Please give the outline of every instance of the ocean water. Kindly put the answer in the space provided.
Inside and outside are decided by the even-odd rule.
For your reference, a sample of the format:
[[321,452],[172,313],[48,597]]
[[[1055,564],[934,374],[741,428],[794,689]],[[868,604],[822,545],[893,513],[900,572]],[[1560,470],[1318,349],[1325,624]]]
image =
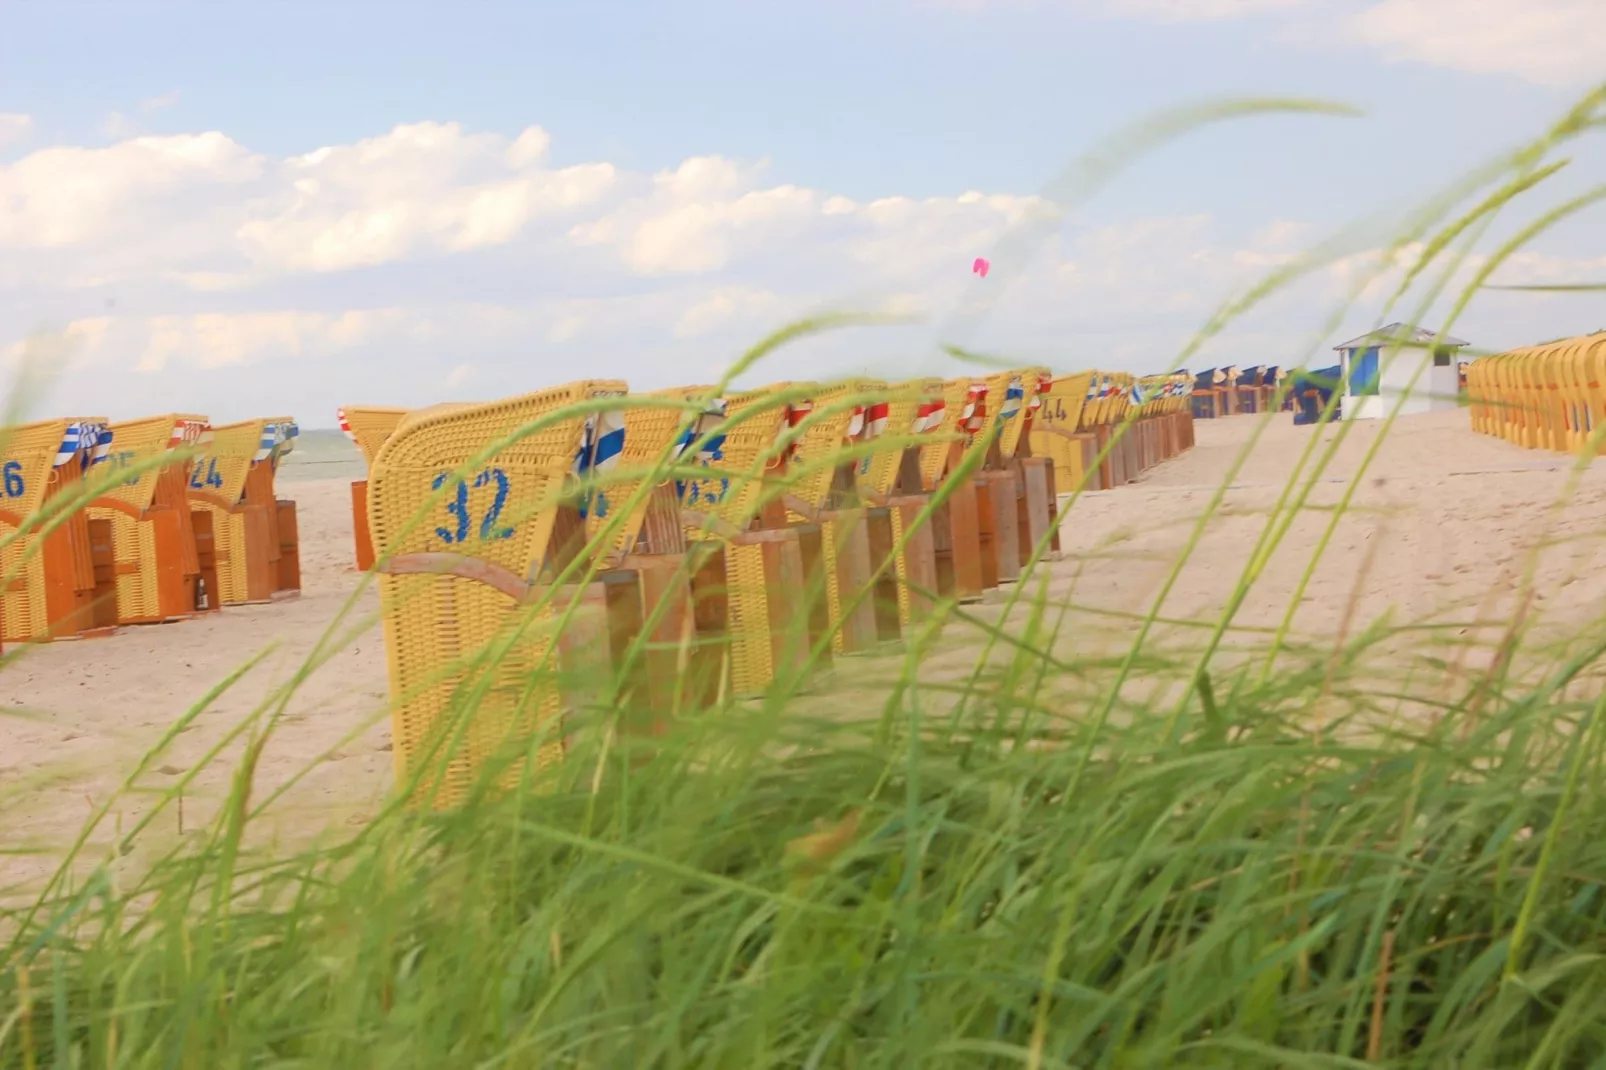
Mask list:
[[276,480],[290,482],[320,479],[360,480],[366,477],[367,467],[365,460],[354,444],[338,429],[303,429],[297,437],[293,451],[283,459],[276,475]]

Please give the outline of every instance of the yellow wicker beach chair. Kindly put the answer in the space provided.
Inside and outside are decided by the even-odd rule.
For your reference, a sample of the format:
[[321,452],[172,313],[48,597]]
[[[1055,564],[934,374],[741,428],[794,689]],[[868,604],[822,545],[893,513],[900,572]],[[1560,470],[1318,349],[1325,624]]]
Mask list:
[[[146,468],[93,500],[89,517],[110,524],[115,557],[117,619],[122,624],[167,622],[218,608],[218,579],[211,538],[199,544],[187,490],[192,474],[192,458],[186,451],[206,448],[211,430],[204,416],[172,414],[112,424],[113,446],[108,459],[114,471],[144,464],[168,454],[174,458],[166,466]],[[202,510],[202,527],[208,526],[212,514]]]
[[971,477],[977,494],[978,531],[983,585],[988,588],[1018,579],[1020,568],[1020,550],[1014,474],[1007,470],[1002,457],[1001,436],[1008,386],[1013,374],[1005,372],[980,380],[965,378],[950,380],[947,389],[951,399],[965,391],[961,419],[966,438],[961,447],[960,460],[980,454],[980,464]]
[[1014,500],[1002,503],[1004,508],[1013,511],[1012,521],[1016,537],[1015,576],[1043,542],[1045,556],[1052,561],[1059,553],[1056,484],[1052,459],[1034,455],[1030,431],[1052,379],[1048,368],[1030,367],[988,378],[989,396],[1003,396],[998,418],[997,451],[989,455],[990,467],[1009,473],[1010,485],[999,484],[1001,492]]
[[[552,569],[561,569],[579,558],[582,572],[592,578],[581,599],[595,598],[607,622],[608,658],[622,687],[609,701],[617,709],[644,707],[651,713],[651,724],[629,726],[655,733],[664,729],[668,718],[702,692],[686,678],[696,640],[689,563],[675,481],[669,476],[681,430],[695,422],[699,408],[665,406],[664,401],[692,402],[705,396],[710,388],[696,388],[695,395],[683,390],[625,396],[618,407],[587,417],[576,465],[581,485],[576,500],[562,504],[553,538]],[[629,651],[647,629],[641,657],[626,664]],[[639,697],[636,703],[628,703],[631,691]]]
[[934,553],[937,565],[939,594],[962,602],[979,600],[990,585],[984,570],[981,543],[981,521],[977,486],[973,477],[959,479],[956,473],[971,435],[966,427],[974,417],[974,406],[969,404],[972,384],[967,378],[944,381],[941,396],[928,410],[923,433],[931,438],[916,454],[921,485],[927,493],[942,495],[932,517]]
[[539,764],[562,757],[561,725],[552,724],[563,704],[554,624],[564,606],[545,582],[550,575],[552,538],[561,504],[575,493],[574,462],[584,434],[585,414],[563,412],[578,403],[625,391],[623,382],[589,380],[487,404],[439,406],[408,415],[381,448],[370,472],[368,500],[389,665],[394,756],[399,781],[418,784],[415,799],[441,808],[459,803],[486,763],[505,747],[513,752],[501,783],[513,784],[522,773],[529,746],[545,732],[535,756]]
[[702,669],[698,675],[713,679],[715,690],[742,696],[761,694],[778,675],[802,673],[808,662],[809,620],[800,531],[786,523],[784,502],[767,494],[766,479],[783,461],[789,404],[806,396],[795,384],[779,384],[712,400],[681,457],[681,465],[695,467],[699,473],[679,479],[681,509],[687,537],[696,543],[701,563],[693,582],[697,625],[703,655],[715,658],[713,670]]
[[811,636],[817,644],[829,633],[831,653],[840,655],[866,651],[880,639],[874,600],[855,596],[869,586],[872,567],[867,512],[857,492],[853,458],[848,453],[859,433],[852,428],[856,420],[861,424],[864,404],[884,394],[886,384],[868,380],[850,380],[812,388],[806,402],[790,406],[792,445],[771,477],[782,485],[787,524],[798,528],[811,601]]
[[295,594],[300,588],[299,545],[294,502],[276,499],[273,483],[279,461],[290,450],[299,431],[288,416],[244,421],[213,428],[212,442],[193,463],[188,488],[189,500],[211,513],[221,604],[226,605],[260,603]]
[[81,482],[109,453],[110,437],[104,418],[46,420],[0,429],[0,542],[6,543],[0,553],[0,642],[32,642],[109,632],[116,625],[114,564],[109,523],[91,521],[87,509],[79,506],[46,535],[38,513],[52,498],[80,492]]
[[859,445],[871,451],[855,466],[858,495],[868,506],[867,519],[872,569],[881,573],[875,598],[879,636],[888,640],[907,633],[914,624],[929,618],[933,608],[932,597],[939,589],[933,523],[917,523],[929,500],[919,473],[919,458],[928,427],[934,431],[940,420],[933,419],[942,398],[943,380],[932,378],[890,385],[881,398],[866,405]]
[[[371,406],[346,406],[336,410],[340,427],[355,444],[370,471],[379,450],[409,411],[403,408]],[[368,525],[367,496],[368,481],[364,479],[351,482],[351,495],[356,567],[361,572],[372,567],[374,560],[373,544]]]
[[[1031,423],[1028,438],[1034,456],[1050,458],[1055,468],[1055,483],[1061,493],[1070,493],[1082,488],[1096,454],[1096,440],[1092,434],[1082,429],[1081,421],[1083,406],[1088,403],[1095,374],[1091,371],[1052,378]],[[1091,482],[1086,489],[1098,489]]]

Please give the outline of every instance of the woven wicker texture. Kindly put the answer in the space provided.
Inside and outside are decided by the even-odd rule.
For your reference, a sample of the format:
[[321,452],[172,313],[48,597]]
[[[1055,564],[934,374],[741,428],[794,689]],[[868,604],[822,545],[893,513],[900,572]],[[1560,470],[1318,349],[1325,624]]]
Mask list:
[[[409,415],[379,451],[370,474],[369,520],[379,561],[401,554],[447,552],[500,567],[525,580],[535,577],[546,557],[559,502],[573,491],[572,465],[584,432],[585,414],[564,414],[565,407],[626,388],[620,381],[580,382],[488,404],[448,406]],[[381,575],[378,580],[389,661],[394,752],[399,779],[421,774],[419,796],[440,807],[459,802],[485,762],[503,748],[524,746],[559,713],[559,695],[552,658],[551,606],[525,607],[486,582],[460,575]],[[543,744],[536,760],[551,761],[562,755],[560,741]],[[517,762],[506,776],[520,774]]]
[[[758,514],[765,491],[764,472],[780,456],[780,437],[786,426],[787,400],[797,395],[797,384],[784,383],[723,398],[724,417],[704,416],[698,426],[700,445],[681,458],[681,464],[699,466],[705,475],[683,479],[682,505],[685,510],[705,513],[739,531],[746,530]],[[796,626],[796,621],[771,621],[764,553],[759,545],[728,545],[724,546],[725,594],[728,609],[729,671],[734,694],[758,694],[768,687],[775,673],[771,625]],[[686,528],[688,538],[721,541],[721,536],[688,518]],[[718,427],[724,428],[721,440],[706,437]]]
[[863,459],[858,467],[857,476],[859,486],[876,497],[885,496],[894,489],[906,451],[921,444],[916,438],[915,422],[924,404],[942,394],[943,383],[940,379],[930,378],[889,385],[884,395],[888,407],[885,430],[881,435],[869,440],[868,444],[879,447]]
[[1022,394],[1019,410],[1006,418],[1000,408],[999,446],[1002,456],[1007,459],[1015,455],[1029,419],[1028,415],[1034,398],[1038,396],[1039,382],[1050,374],[1046,368],[1030,367],[991,377],[988,381],[989,409],[995,406],[994,398],[1003,399],[1006,391],[1012,388],[1020,390]]
[[44,561],[38,550],[38,535],[15,536],[16,531],[40,508],[53,481],[53,464],[70,420],[62,419],[0,428],[0,541],[6,544],[0,552],[0,611],[5,641],[22,641],[46,636],[49,630]]
[[264,424],[275,421],[271,418],[260,418],[214,427],[212,444],[193,461],[189,485],[194,499],[213,514],[213,526],[218,568],[219,597],[223,604],[236,604],[248,600],[245,518],[233,508],[240,502],[260,441]]
[[[798,426],[786,466],[787,492],[812,508],[823,507],[827,502],[834,475],[848,445],[847,433],[854,416],[854,410],[885,390],[885,384],[869,380],[850,380],[811,388],[812,409]],[[795,520],[805,519],[794,515]]]
[[398,426],[409,410],[401,408],[358,405],[345,407],[341,410],[348,433],[354,441],[370,469],[381,447]]
[[[610,511],[610,503],[621,508],[627,505],[649,479],[655,487],[668,479],[663,473],[664,465],[674,460],[669,453],[684,426],[696,414],[664,406],[633,404],[626,397],[622,410],[625,433],[623,447],[613,468],[597,477],[597,492],[586,518],[587,539],[594,539],[616,519]],[[614,528],[608,546],[600,548],[624,555],[635,548],[651,503],[650,495],[642,494],[623,523]],[[648,394],[649,398],[670,398],[689,400],[707,393],[689,394],[682,389]]]
[[[159,571],[164,563],[159,560],[154,528],[147,520],[117,509],[92,506],[89,513],[93,519],[108,519],[112,523],[114,555],[117,563],[135,565],[133,573],[120,570],[116,580],[118,621],[154,620],[164,616],[159,595]],[[113,464],[120,468],[144,464],[175,448],[175,433],[187,425],[205,425],[205,416],[170,414],[113,424]],[[100,497],[114,499],[143,514],[156,503],[159,490],[164,504],[184,508],[185,488],[192,470],[188,460],[177,460],[171,465],[147,469],[131,479],[103,492]],[[181,528],[191,536],[182,542],[180,559],[167,564],[191,576],[199,570],[191,527],[186,522]]]
[[[797,391],[797,384],[783,383],[724,397],[725,415],[722,419],[705,418],[706,427],[698,429],[700,437],[707,427],[724,426],[723,437],[715,456],[705,449],[682,459],[683,464],[696,465],[706,470],[705,476],[686,478],[682,502],[686,509],[706,513],[736,528],[745,529],[758,513],[764,492],[763,478],[766,467],[776,459],[779,448],[777,444],[786,422],[786,399]],[[688,523],[688,535],[705,536],[695,523]]]
[[962,423],[968,394],[973,381],[969,378],[959,378],[944,381],[942,392],[944,410],[940,426],[931,432],[933,441],[922,447],[920,455],[920,470],[923,484],[927,490],[934,490],[946,472],[951,444],[957,439],[968,438]]

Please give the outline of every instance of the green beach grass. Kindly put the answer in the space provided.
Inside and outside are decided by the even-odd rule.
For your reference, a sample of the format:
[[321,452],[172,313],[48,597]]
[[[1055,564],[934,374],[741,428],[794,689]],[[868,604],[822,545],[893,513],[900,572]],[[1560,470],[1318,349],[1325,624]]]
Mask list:
[[[1459,669],[1467,641],[1424,629],[1409,667],[1381,652],[1400,628],[1359,620],[1328,650],[1295,644],[1289,614],[1274,631],[1237,629],[1233,615],[1319,484],[1337,442],[1313,434],[1220,615],[1156,643],[1165,588],[1146,606],[1124,658],[1067,655],[1068,602],[1051,598],[1036,561],[996,614],[946,604],[879,677],[854,682],[855,713],[820,714],[833,684],[783,677],[764,699],[689,709],[650,741],[618,729],[640,713],[618,681],[573,720],[567,759],[499,791],[494,764],[463,806],[432,814],[393,802],[364,825],[304,846],[262,848],[250,833],[274,800],[253,784],[254,760],[281,725],[294,678],[238,729],[246,750],[215,820],[152,858],[129,852],[143,829],[123,829],[102,856],[80,842],[45,889],[0,913],[0,1068],[569,1067],[1338,1067],[1342,1066],[1577,1067],[1606,1065],[1606,805],[1600,674],[1606,627],[1582,628],[1562,650],[1533,644],[1520,614],[1479,671]],[[1496,216],[1542,192],[1566,143],[1600,126],[1605,89],[1592,94],[1531,145],[1500,158],[1416,214],[1393,248],[1416,258],[1396,298],[1414,319],[1456,279]],[[1104,150],[1057,186],[1067,206],[1131,152],[1217,116],[1287,108],[1260,104],[1185,113]],[[1225,304],[1199,344],[1290,279],[1344,254],[1336,240]],[[1457,314],[1509,255],[1591,199],[1547,210],[1475,265]],[[795,337],[845,323],[827,318],[782,330],[732,366],[734,378]],[[945,648],[970,651],[965,671],[932,673],[924,662],[940,629]],[[1355,474],[1309,559],[1308,582],[1361,474]],[[360,627],[354,600],[328,630],[326,650]],[[1188,549],[1220,507],[1234,468],[1203,512]],[[1032,247],[1026,230],[1006,240],[1002,263]],[[464,668],[483,675],[495,649]],[[473,717],[472,687],[455,713]]]

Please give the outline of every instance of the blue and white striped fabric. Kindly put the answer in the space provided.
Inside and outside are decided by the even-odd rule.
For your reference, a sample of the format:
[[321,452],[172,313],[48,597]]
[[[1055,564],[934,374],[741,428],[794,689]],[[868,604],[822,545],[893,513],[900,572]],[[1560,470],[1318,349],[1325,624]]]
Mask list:
[[1000,420],[1006,420],[1018,414],[1024,403],[1025,394],[1021,379],[1017,377],[1012,377],[1008,384],[1004,398],[999,411]]
[[82,447],[83,425],[75,422],[67,425],[54,462],[54,467],[61,467],[78,458]]
[[294,440],[299,434],[299,428],[292,420],[283,422],[264,424],[258,448],[253,458],[253,463],[271,459],[276,460],[292,451],[294,447]]
[[87,444],[89,448],[87,462],[90,467],[107,461],[110,455],[114,437],[114,432],[108,425],[101,423],[88,425],[91,429],[90,436],[94,441]]
[[[728,406],[722,397],[711,400],[696,422],[685,430],[676,446],[676,461],[681,460],[686,450],[696,441],[725,420]],[[724,433],[719,433],[707,438],[700,446],[696,459],[705,464],[723,458]]]
[[1134,380],[1130,388],[1129,404],[1133,407],[1138,407],[1145,403],[1146,397],[1142,380]]
[[[726,437],[723,432],[710,435],[710,431],[724,421],[727,415],[727,404],[723,398],[711,399],[696,421],[683,432],[675,448],[676,463],[686,461],[685,453],[695,443],[700,442],[694,459],[704,467],[723,459],[723,448]],[[688,487],[692,488],[689,504],[697,504],[705,498],[711,503],[718,501],[723,492],[711,493],[703,480],[676,479],[677,497],[688,502]],[[723,487],[728,487],[728,481],[722,481]]]
[[108,458],[114,435],[107,424],[95,421],[77,421],[67,424],[54,461],[54,467],[61,467],[78,459],[83,470]]
[[[607,410],[588,417],[583,428],[581,443],[576,453],[573,465],[575,475],[582,478],[608,471],[617,465],[625,444],[625,419],[621,410]],[[585,518],[594,508],[599,519],[606,516],[608,504],[606,492],[599,489],[583,496],[578,504],[579,514]]]

